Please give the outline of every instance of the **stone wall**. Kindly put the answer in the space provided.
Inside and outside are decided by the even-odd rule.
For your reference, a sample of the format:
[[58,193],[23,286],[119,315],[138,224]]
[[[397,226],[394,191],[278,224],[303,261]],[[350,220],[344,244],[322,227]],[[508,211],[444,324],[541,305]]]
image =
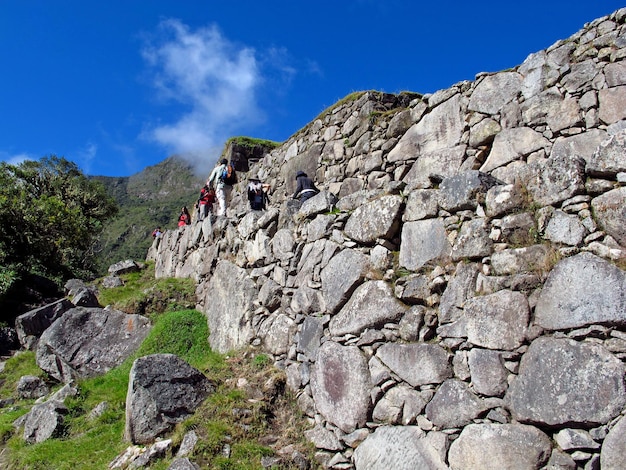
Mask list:
[[[453,468],[457,469],[562,468],[621,468],[626,447],[625,389],[626,329],[626,40],[626,8],[586,25],[575,35],[529,57],[516,69],[479,76],[430,95],[367,93],[350,95],[250,168],[272,187],[270,208],[264,212],[249,212],[241,193],[246,174],[241,173],[228,216],[167,232],[149,249],[159,277],[192,277],[198,282],[198,308],[207,315],[212,348],[222,352],[251,345],[262,349],[287,373],[289,385],[312,424],[306,435],[317,446],[319,462],[326,468]],[[291,198],[297,169],[314,176],[322,192],[301,206]]]

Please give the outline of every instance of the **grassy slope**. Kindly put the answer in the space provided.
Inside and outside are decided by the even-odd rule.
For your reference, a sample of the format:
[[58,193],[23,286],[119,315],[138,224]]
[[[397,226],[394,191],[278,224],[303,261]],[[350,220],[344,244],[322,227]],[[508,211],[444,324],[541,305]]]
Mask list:
[[[179,445],[185,432],[193,428],[200,438],[192,459],[204,468],[225,469],[261,469],[261,456],[275,453],[266,443],[275,441],[279,447],[290,444],[311,458],[312,448],[302,439],[302,431],[307,425],[290,394],[284,393],[285,373],[272,367],[266,356],[252,351],[245,351],[227,356],[212,352],[209,347],[207,321],[202,313],[186,308],[193,297],[193,283],[188,280],[155,280],[150,268],[142,273],[125,275],[126,286],[102,291],[100,302],[127,311],[146,310],[155,326],[135,356],[104,376],[78,382],[79,396],[66,401],[70,410],[64,435],[39,444],[26,445],[19,432],[15,434],[11,423],[30,408],[34,400],[18,400],[13,406],[0,408],[0,439],[8,452],[8,469],[87,469],[104,468],[129,445],[123,439],[125,404],[129,370],[135,357],[159,352],[176,354],[206,374],[217,385],[217,392],[209,397],[193,416],[177,426],[171,435],[175,445]],[[12,397],[19,377],[27,374],[46,375],[35,366],[34,353],[26,352],[10,359],[0,377],[0,398]],[[282,391],[271,399],[254,399],[269,384]],[[96,419],[89,419],[89,412],[103,400],[109,404],[107,411]],[[166,469],[172,461],[171,456],[150,467],[154,469]],[[246,378],[247,386],[243,389],[237,387],[237,378]],[[230,446],[231,454],[227,459],[223,454],[224,446]]]

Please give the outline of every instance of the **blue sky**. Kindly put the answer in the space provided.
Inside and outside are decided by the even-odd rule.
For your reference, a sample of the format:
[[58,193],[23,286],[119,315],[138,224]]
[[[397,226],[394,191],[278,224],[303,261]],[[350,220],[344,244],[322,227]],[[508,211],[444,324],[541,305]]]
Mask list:
[[473,80],[477,73],[498,71],[519,65],[527,56],[577,32],[584,24],[624,6],[621,2],[609,0],[452,1],[422,2],[411,0],[262,0],[0,0],[0,160],[14,162],[55,154],[76,162],[89,175],[129,176],[174,154],[184,155],[195,163],[201,174],[208,173],[228,138],[241,135],[283,142],[325,109],[351,92],[371,89],[394,93],[406,90],[428,94],[463,80]]

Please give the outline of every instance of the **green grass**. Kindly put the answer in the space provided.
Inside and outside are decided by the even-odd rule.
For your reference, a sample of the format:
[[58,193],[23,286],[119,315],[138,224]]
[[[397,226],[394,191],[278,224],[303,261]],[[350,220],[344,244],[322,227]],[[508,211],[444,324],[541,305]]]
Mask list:
[[148,315],[161,312],[193,307],[195,303],[195,282],[191,279],[167,278],[154,279],[154,262],[149,262],[144,270],[120,276],[124,282],[124,286],[108,289],[100,288],[99,301],[102,305],[112,305],[113,307],[128,313],[139,313]]
[[[203,468],[218,469],[261,469],[261,457],[273,454],[272,448],[259,444],[259,438],[267,434],[278,435],[283,445],[292,444],[311,458],[314,450],[302,437],[302,430],[308,426],[297,406],[295,398],[288,393],[280,394],[271,401],[252,399],[251,390],[237,388],[237,378],[245,378],[253,390],[263,390],[268,381],[284,386],[286,379],[284,372],[275,369],[269,356],[252,351],[239,351],[224,355],[213,352],[208,342],[209,333],[206,317],[195,309],[179,307],[188,304],[195,305],[195,284],[189,279],[154,279],[153,265],[149,264],[145,270],[121,276],[125,285],[118,288],[99,290],[99,303],[130,313],[145,313],[153,323],[151,331],[135,354],[103,376],[77,381],[78,395],[64,401],[69,410],[63,434],[39,444],[27,445],[23,440],[21,430],[16,433],[12,423],[31,408],[35,400],[17,400],[13,405],[0,409],[0,452],[6,447],[10,461],[8,468],[21,470],[58,469],[104,469],[131,444],[123,440],[125,421],[125,406],[130,370],[135,358],[156,353],[172,353],[203,372],[216,386],[216,392],[210,395],[193,415],[175,427],[169,435],[175,446],[179,445],[187,431],[194,429],[200,438],[191,459]],[[14,397],[16,384],[22,375],[35,375],[50,380],[36,365],[34,352],[26,351],[8,360],[0,377],[0,398]],[[154,470],[166,470],[173,459],[169,456],[149,467]],[[90,412],[103,401],[109,406],[98,418],[89,418]],[[222,454],[225,445],[230,446],[230,455],[227,459]],[[0,467],[6,464],[6,453],[0,456]],[[56,383],[54,391],[62,386]]]
[[[11,423],[27,411],[34,401],[18,401],[15,406],[0,409],[0,449],[3,444],[9,449],[10,468],[31,470],[48,469],[62,470],[103,469],[130,444],[123,440],[125,420],[125,403],[130,369],[135,358],[156,353],[173,353],[205,373],[217,386],[217,392],[210,395],[193,416],[177,426],[170,435],[177,446],[186,432],[193,428],[200,436],[200,440],[191,458],[204,468],[219,469],[261,469],[261,457],[273,454],[273,450],[258,443],[258,438],[269,432],[296,443],[305,452],[312,452],[302,438],[303,420],[293,397],[286,395],[280,397],[271,407],[266,401],[252,401],[245,390],[237,388],[235,378],[244,377],[259,389],[269,380],[285,380],[282,372],[274,369],[268,355],[243,352],[226,356],[211,351],[207,339],[209,334],[205,315],[195,310],[181,310],[155,315],[153,319],[154,325],[149,335],[135,354],[121,365],[103,376],[79,381],[77,385],[79,392],[78,396],[65,400],[69,410],[64,435],[38,444],[28,445],[23,441],[21,432],[15,433]],[[35,354],[26,352],[10,359],[0,376],[3,386],[2,397],[12,396],[17,382],[22,375],[44,375],[35,364]],[[102,401],[108,402],[108,409],[100,416],[92,420],[88,414]],[[149,467],[156,470],[167,469],[172,460],[171,456]],[[221,454],[226,444],[230,446],[231,455],[227,458]],[[235,410],[245,410],[245,416],[239,416]]]

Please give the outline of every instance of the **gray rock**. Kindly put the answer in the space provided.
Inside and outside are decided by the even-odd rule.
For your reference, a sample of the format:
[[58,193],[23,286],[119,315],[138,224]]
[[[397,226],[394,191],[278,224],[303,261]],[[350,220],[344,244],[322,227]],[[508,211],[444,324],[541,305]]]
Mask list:
[[452,369],[450,365],[450,357],[444,348],[436,344],[420,343],[406,344],[386,343],[378,348],[376,355],[384,364],[403,380],[413,387],[428,384],[437,384],[452,376]]
[[479,196],[484,197],[490,188],[498,184],[498,180],[486,173],[475,170],[469,170],[444,179],[439,188],[439,205],[444,209],[450,212],[464,210],[471,210],[477,207]]
[[34,405],[26,416],[24,423],[23,439],[29,444],[40,443],[59,435],[63,430],[64,417],[69,411],[63,403],[55,400],[51,400],[40,404]]
[[626,131],[621,131],[611,137],[600,145],[586,160],[586,171],[593,176],[602,177],[613,177],[618,173],[626,171],[626,158],[624,157],[626,150]]
[[589,432],[579,429],[574,429],[566,428],[558,432],[554,435],[554,439],[561,449],[566,451],[577,450],[594,450],[600,448],[600,444],[594,441]]
[[318,317],[307,316],[302,324],[301,329],[298,336],[297,351],[305,354],[312,359],[314,358],[321,343],[321,338],[323,333],[324,325],[323,319]]
[[112,265],[108,267],[108,273],[111,275],[116,275],[118,276],[124,274],[140,271],[140,266],[134,261],[130,259],[121,261]]
[[63,315],[68,310],[75,306],[67,299],[61,299],[57,301],[36,309],[32,310],[17,317],[15,321],[15,326],[18,338],[23,347],[30,349],[35,345],[37,340],[41,335],[55,320]]
[[496,217],[501,215],[519,210],[524,204],[523,192],[520,184],[516,181],[515,183],[503,185],[497,185],[492,187],[487,191],[485,203],[486,207],[486,215],[490,217]]
[[554,448],[546,466],[546,470],[576,470],[577,466],[575,462],[570,455],[557,448]]
[[151,442],[158,436],[167,431],[193,413],[206,397],[214,391],[214,385],[200,372],[175,355],[169,354],[156,354],[135,359],[130,373],[128,392],[126,400],[126,415],[125,438],[134,444],[145,444]]
[[322,426],[318,424],[313,429],[304,431],[303,433],[304,437],[314,444],[316,448],[332,451],[339,451],[343,449],[342,444],[334,433]]
[[528,470],[541,468],[551,455],[551,442],[547,435],[534,427],[520,424],[470,424],[464,428],[458,439],[454,441],[450,447],[449,456],[450,468],[456,470]]
[[328,421],[346,433],[350,433],[365,424],[370,406],[370,390],[371,386],[367,361],[359,349],[353,346],[343,346],[331,341],[327,341],[319,348],[315,364],[311,376],[311,390],[318,412]]
[[356,470],[420,469],[443,470],[447,467],[434,446],[426,439],[422,430],[416,426],[383,426],[378,428],[355,449],[353,459]]
[[318,240],[324,237],[328,234],[331,229],[335,219],[333,215],[319,214],[310,222],[307,228],[307,239],[309,242]]
[[544,245],[533,245],[527,247],[503,250],[492,254],[491,259],[491,263],[494,273],[498,275],[515,274],[522,272],[542,272],[549,269],[551,259],[549,249]]
[[291,300],[290,307],[295,314],[302,313],[306,315],[322,312],[325,310],[323,297],[319,290],[307,286],[309,285],[301,285],[294,293]]
[[623,271],[612,264],[590,253],[582,253],[560,261],[551,272],[544,285],[535,308],[535,322],[543,328],[551,330],[574,328],[593,324],[626,325],[626,277]]
[[479,265],[472,263],[464,263],[462,262],[457,264],[456,269],[440,299],[439,312],[439,320],[440,324],[452,322],[460,318],[463,314],[462,308],[467,300],[475,295],[476,291],[476,282],[479,272]]
[[516,72],[502,72],[491,75],[486,75],[479,81],[471,96],[470,101],[468,106],[469,110],[483,113],[489,115],[498,113],[502,107],[514,99],[521,91],[522,79],[521,75]]
[[46,396],[51,391],[43,380],[39,377],[28,375],[20,377],[16,388],[17,396],[22,399],[34,399]]
[[276,310],[281,304],[282,293],[282,289],[280,285],[271,279],[267,279],[259,291],[259,300],[261,304],[269,310],[272,311]]
[[624,462],[624,456],[626,452],[626,418],[621,417],[611,429],[603,442],[600,458],[601,468],[604,469],[618,469],[623,468]]
[[200,467],[196,463],[192,462],[187,458],[177,458],[173,460],[171,464],[168,468],[168,470],[200,470]]
[[303,203],[298,212],[297,216],[305,219],[310,218],[318,214],[332,211],[336,204],[338,199],[335,195],[327,191],[320,191],[320,192]]
[[103,278],[101,285],[104,288],[113,288],[120,287],[124,285],[123,282],[119,276],[107,276]]
[[536,161],[521,168],[520,173],[521,180],[527,190],[532,201],[543,206],[554,205],[584,192],[585,173],[584,169],[585,163],[582,158],[575,156],[560,156],[553,151],[552,156],[544,161]]
[[467,327],[468,341],[476,345],[491,349],[514,350],[524,342],[530,315],[530,310],[527,299],[522,293],[506,290],[502,290],[492,294],[469,299],[465,305],[465,315],[467,319]]
[[67,311],[44,332],[39,341],[36,353],[36,360],[39,367],[58,380],[67,383],[76,378],[94,377],[105,373],[122,362],[137,349],[150,331],[151,326],[147,318],[139,315],[133,315],[112,309],[77,307]]
[[185,434],[178,450],[175,457],[181,458],[191,454],[193,451],[199,439],[195,431],[191,430],[186,433]]
[[544,233],[544,238],[556,243],[561,243],[572,246],[578,246],[582,243],[583,239],[587,234],[587,230],[583,225],[577,215],[570,215],[560,210],[556,210],[550,219]]
[[398,320],[408,308],[396,299],[390,286],[384,281],[370,281],[362,284],[355,290],[350,299],[337,315],[332,318],[329,327],[330,335],[339,336],[346,334],[359,334],[366,329],[379,327],[388,322]]
[[505,129],[496,136],[490,153],[485,162],[481,167],[479,171],[486,172],[490,172],[496,168],[503,166],[513,161],[523,158],[540,149],[545,149],[549,147],[549,141],[538,132],[528,127],[518,127],[520,128]]
[[264,322],[261,328],[259,328],[258,335],[261,339],[266,350],[271,354],[278,355],[287,353],[289,349],[292,339],[295,334],[297,327],[296,323],[286,315],[282,313],[272,313]]
[[626,218],[626,187],[621,187],[605,193],[591,200],[591,202],[594,213],[601,228],[614,238],[622,247],[626,247],[626,228],[623,222]]
[[588,343],[579,343],[572,340],[541,337],[533,341],[521,361],[519,374],[510,386],[506,396],[513,418],[524,423],[536,423],[549,426],[568,425],[592,426],[606,423],[620,412],[626,403],[626,396],[623,378],[625,370],[623,363],[616,358],[600,345]]
[[254,309],[253,301],[257,298],[257,290],[254,282],[248,275],[245,270],[240,268],[228,261],[219,261],[213,276],[209,282],[205,302],[206,308],[205,313],[207,317],[210,332],[209,341],[212,348],[217,352],[224,353],[242,347],[247,344],[253,336],[250,320]]
[[291,230],[285,229],[279,229],[276,233],[272,239],[272,247],[274,256],[280,260],[283,261],[289,260],[294,255],[293,251],[295,243]]
[[387,424],[397,424],[408,425],[415,421],[416,417],[421,413],[426,404],[426,400],[419,392],[412,388],[405,385],[399,385],[387,391],[381,400],[378,401],[373,411],[372,416],[375,422]]
[[399,265],[411,271],[416,271],[429,262],[434,261],[445,262],[449,257],[451,250],[451,246],[447,236],[443,222],[439,219],[430,219],[412,222],[408,222],[403,225],[401,238],[402,242],[400,248]]
[[426,417],[436,426],[442,429],[454,428],[464,426],[468,424],[474,419],[478,417],[486,408],[482,401],[471,391],[466,383],[456,379],[447,379],[439,388],[432,399],[426,407]]
[[356,241],[365,244],[371,244],[375,243],[377,239],[390,239],[394,237],[399,226],[399,216],[402,205],[402,198],[399,196],[391,195],[389,196],[384,196],[358,208],[352,213],[346,223],[344,230],[347,236]]
[[403,214],[403,221],[407,222],[419,220],[436,216],[438,208],[438,191],[431,189],[420,189],[411,192],[408,197],[405,210]]
[[507,380],[509,372],[504,366],[504,362],[501,352],[476,348],[472,348],[468,353],[468,363],[471,376],[471,382],[474,389],[477,393],[487,396],[501,396],[506,390],[508,385]]
[[96,289],[93,287],[82,287],[84,288],[77,289],[74,294],[71,298],[72,303],[77,306],[88,307],[99,307],[100,305],[97,296]]
[[450,148],[446,148],[431,152],[427,154],[421,154],[403,180],[409,187],[422,188],[429,188],[432,184],[430,176],[435,174],[439,177],[450,177],[458,172],[465,157],[467,145],[457,145]]
[[350,249],[344,249],[332,258],[321,272],[320,276],[322,283],[321,289],[325,303],[328,312],[333,313],[337,312],[345,303],[350,297],[369,269],[369,260],[367,256],[358,251]]
[[464,125],[460,110],[461,98],[458,94],[436,107],[408,130],[389,153],[387,158],[391,163],[415,158],[420,155],[425,155],[443,149],[455,147],[461,141]]
[[491,254],[493,246],[493,241],[491,240],[486,219],[482,218],[477,218],[464,222],[452,248],[451,255],[453,261],[458,261],[466,258],[471,259],[482,258]]

